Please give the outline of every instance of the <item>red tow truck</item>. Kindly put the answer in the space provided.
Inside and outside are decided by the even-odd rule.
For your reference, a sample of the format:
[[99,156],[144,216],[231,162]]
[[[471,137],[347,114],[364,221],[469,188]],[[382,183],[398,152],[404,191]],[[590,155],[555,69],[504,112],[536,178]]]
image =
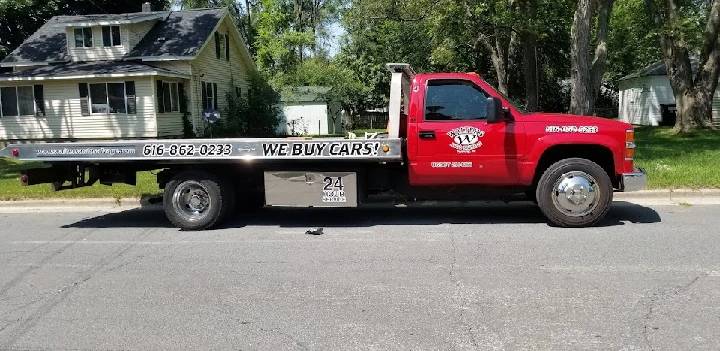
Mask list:
[[163,193],[163,205],[167,218],[176,226],[185,230],[201,230],[213,227],[229,216],[240,203],[248,205],[248,199],[260,199],[253,204],[262,206],[327,207],[358,207],[379,201],[455,201],[507,199],[519,194],[538,205],[550,223],[562,227],[594,226],[607,214],[615,192],[638,191],[646,185],[646,171],[633,165],[635,141],[631,124],[595,117],[526,112],[474,73],[450,73],[416,74],[409,65],[390,63],[391,84],[387,133],[362,137],[351,135],[341,138],[261,138],[138,140],[129,141],[15,144],[0,150],[0,156],[26,161],[43,161],[46,167],[23,170],[21,177],[22,185],[49,184],[56,190],[88,186],[98,182],[105,185],[122,183],[134,185],[138,171],[158,170],[157,181]]

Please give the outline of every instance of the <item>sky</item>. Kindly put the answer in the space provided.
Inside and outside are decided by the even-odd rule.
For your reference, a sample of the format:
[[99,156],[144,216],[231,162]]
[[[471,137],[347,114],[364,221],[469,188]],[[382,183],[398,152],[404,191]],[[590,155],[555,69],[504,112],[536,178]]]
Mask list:
[[330,32],[331,38],[329,44],[328,42],[328,47],[329,53],[331,57],[336,55],[340,50],[340,40],[343,34],[345,34],[344,28],[337,22],[330,26]]

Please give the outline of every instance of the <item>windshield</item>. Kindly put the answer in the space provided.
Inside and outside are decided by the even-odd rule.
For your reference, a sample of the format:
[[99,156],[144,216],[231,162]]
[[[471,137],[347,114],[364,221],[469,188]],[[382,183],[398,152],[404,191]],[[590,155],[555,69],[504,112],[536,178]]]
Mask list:
[[519,104],[508,96],[499,91],[493,87],[493,86],[483,79],[483,82],[490,87],[494,91],[501,96],[519,112],[522,114],[528,114],[530,113],[526,110],[525,110],[523,106]]

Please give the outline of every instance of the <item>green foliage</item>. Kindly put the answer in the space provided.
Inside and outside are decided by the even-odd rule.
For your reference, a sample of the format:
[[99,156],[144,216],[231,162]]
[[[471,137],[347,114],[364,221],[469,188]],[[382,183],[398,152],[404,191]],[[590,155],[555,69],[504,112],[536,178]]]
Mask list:
[[295,87],[308,86],[317,86],[331,88],[325,93],[321,93],[319,97],[326,101],[336,101],[340,103],[345,110],[352,114],[357,113],[367,107],[366,102],[370,96],[370,91],[368,87],[357,79],[353,71],[334,61],[329,61],[322,58],[312,58],[304,61],[294,72],[277,74],[273,81],[274,85],[279,87],[283,90],[288,90]]
[[286,73],[293,71],[308,57],[323,56],[321,41],[329,36],[328,27],[335,19],[340,0],[258,0],[253,7],[253,25],[255,33],[256,56],[259,68],[266,73],[273,75],[279,72]]
[[616,0],[610,23],[608,64],[605,79],[613,81],[638,70],[660,59],[661,55],[657,37],[649,19],[645,14],[645,0]]
[[386,106],[389,93],[390,76],[385,66],[388,62],[403,62],[411,64],[417,72],[429,72],[435,69],[429,59],[432,52],[431,39],[431,28],[427,20],[419,16],[427,11],[422,9],[419,2],[407,1],[398,1],[391,3],[381,0],[358,0],[353,2],[353,6],[343,11],[342,24],[347,33],[340,52],[334,59],[337,65],[352,72],[351,77],[364,85],[363,93],[368,92],[369,96],[360,98],[365,106],[373,108]]
[[268,84],[266,79],[256,72],[249,76],[248,81],[247,91],[238,96],[233,82],[226,97],[229,106],[221,111],[221,119],[205,131],[205,136],[222,137],[269,137],[275,135],[280,121],[279,94]]

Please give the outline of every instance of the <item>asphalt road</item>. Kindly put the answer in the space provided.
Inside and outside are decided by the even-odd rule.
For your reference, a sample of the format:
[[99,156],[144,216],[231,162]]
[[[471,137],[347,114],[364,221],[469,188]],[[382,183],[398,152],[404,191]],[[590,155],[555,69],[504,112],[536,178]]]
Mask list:
[[[720,206],[642,206],[617,202],[602,227],[565,230],[548,226],[536,208],[526,205],[448,209],[435,208],[343,211],[264,210],[210,232],[183,232],[170,227],[161,212],[132,210],[122,212],[0,213],[0,349],[168,350],[172,349],[313,350],[377,349],[584,350],[720,350]],[[324,235],[306,235],[306,229],[322,225]]]

